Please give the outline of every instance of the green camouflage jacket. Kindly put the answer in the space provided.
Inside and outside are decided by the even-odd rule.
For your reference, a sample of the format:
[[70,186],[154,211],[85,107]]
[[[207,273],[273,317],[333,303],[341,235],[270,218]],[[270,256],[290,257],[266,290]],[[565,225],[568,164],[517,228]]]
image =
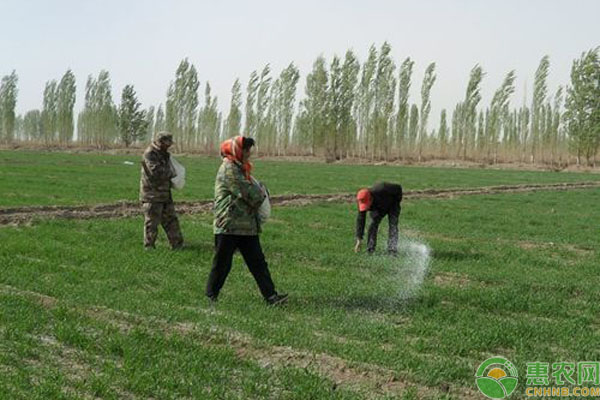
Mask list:
[[246,179],[241,169],[240,165],[225,158],[222,164],[218,171],[215,182],[214,221],[214,234],[245,235],[249,236],[258,235],[261,231],[257,216],[257,211],[264,200],[266,196],[264,192],[256,183],[250,182]]
[[169,152],[160,150],[156,145],[152,144],[146,150],[143,155],[140,184],[140,200],[143,202],[167,202],[172,201],[171,190],[171,178],[174,176],[170,166],[170,157]]

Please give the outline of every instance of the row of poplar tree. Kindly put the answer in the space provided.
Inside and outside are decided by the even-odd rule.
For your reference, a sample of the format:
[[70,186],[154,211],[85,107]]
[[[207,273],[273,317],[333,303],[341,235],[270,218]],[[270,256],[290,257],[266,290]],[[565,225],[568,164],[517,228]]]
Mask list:
[[[481,104],[481,85],[485,75],[481,66],[475,65],[470,72],[465,94],[452,111],[442,110],[437,128],[431,130],[428,123],[431,109],[430,94],[436,80],[436,63],[426,66],[418,101],[412,102],[409,96],[415,62],[407,57],[398,67],[392,57],[390,44],[384,43],[379,49],[371,45],[366,61],[361,64],[353,51],[348,50],[342,58],[334,56],[329,63],[323,56],[318,57],[306,79],[303,98],[296,102],[300,72],[293,62],[274,77],[268,64],[261,70],[252,72],[245,86],[245,99],[241,81],[236,78],[231,90],[231,101],[225,118],[219,109],[217,97],[212,95],[209,81],[204,84],[204,101],[200,104],[200,84],[196,67],[185,58],[179,65],[168,89],[165,105],[143,109],[131,84],[123,88],[119,106],[113,100],[109,72],[101,71],[97,77],[90,76],[86,82],[84,106],[77,119],[77,142],[99,148],[148,142],[156,131],[166,130],[176,135],[178,150],[216,152],[221,140],[241,133],[257,138],[260,153],[270,155],[320,155],[332,160],[355,157],[377,160],[405,159],[456,158],[491,162],[512,161],[567,163],[571,154],[579,164],[584,159],[593,164],[600,144],[600,48],[588,50],[572,63],[570,84],[548,93],[547,81],[550,65],[548,56],[543,56],[535,73],[531,103],[511,108],[510,100],[515,88],[515,71],[509,71],[488,105]],[[42,110],[32,110],[21,116],[15,116],[18,77],[15,72],[2,78],[0,85],[0,141],[26,140],[52,144],[70,144],[74,138],[75,77],[69,69],[61,79],[47,82],[44,90]]]

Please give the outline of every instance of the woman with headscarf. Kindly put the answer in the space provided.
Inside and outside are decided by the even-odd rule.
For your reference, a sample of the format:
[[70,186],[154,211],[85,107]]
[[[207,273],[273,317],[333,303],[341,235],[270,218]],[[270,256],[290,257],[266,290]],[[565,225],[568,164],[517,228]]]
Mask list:
[[265,189],[254,180],[251,175],[252,166],[249,161],[251,150],[255,143],[253,139],[241,136],[237,136],[223,142],[220,148],[223,161],[216,176],[215,187],[214,216],[215,253],[206,288],[206,295],[211,301],[215,302],[231,268],[234,251],[239,250],[246,263],[267,303],[272,305],[284,303],[287,299],[287,294],[277,294],[259,240],[261,229],[257,213],[266,196]]

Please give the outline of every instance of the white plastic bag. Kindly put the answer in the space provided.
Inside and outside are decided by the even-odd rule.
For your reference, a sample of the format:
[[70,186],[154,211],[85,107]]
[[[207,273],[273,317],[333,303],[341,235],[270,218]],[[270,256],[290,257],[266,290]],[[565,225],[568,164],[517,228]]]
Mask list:
[[253,183],[261,187],[264,191],[266,195],[264,200],[258,209],[257,213],[258,217],[258,220],[261,225],[267,222],[270,217],[271,212],[270,195],[268,190],[265,185],[253,178],[252,177]]
[[271,207],[270,200],[268,192],[267,192],[264,200],[258,210],[258,218],[260,223],[263,224],[270,218],[271,211]]
[[171,180],[172,184],[175,189],[180,190],[185,186],[185,178],[186,172],[185,167],[181,164],[172,156],[170,158],[170,166],[175,176]]

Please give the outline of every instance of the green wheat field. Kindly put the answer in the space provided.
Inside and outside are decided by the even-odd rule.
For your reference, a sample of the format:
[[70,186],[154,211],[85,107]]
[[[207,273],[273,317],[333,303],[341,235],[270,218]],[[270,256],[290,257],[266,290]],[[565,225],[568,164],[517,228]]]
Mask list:
[[[405,199],[400,219],[401,249],[398,259],[384,256],[388,225],[380,226],[378,255],[370,256],[352,252],[356,206],[350,203],[325,202],[275,207],[260,239],[278,290],[291,294],[287,306],[267,307],[241,257],[235,255],[234,266],[216,305],[210,305],[202,294],[212,259],[212,215],[206,214],[181,215],[180,220],[188,246],[180,252],[169,251],[163,231],[156,252],[142,251],[142,218],[46,220],[0,226],[0,398],[5,399],[396,399],[481,399],[473,376],[481,361],[498,354],[512,361],[519,371],[519,385],[511,398],[525,398],[525,363],[532,361],[556,362],[600,360],[599,187],[556,192],[544,191],[427,199]],[[139,174],[139,156],[0,151],[0,207],[97,204],[137,200]],[[254,175],[267,184],[273,195],[352,193],[381,179],[401,183],[406,191],[430,188],[466,188],[498,185],[598,181],[600,174],[511,171],[476,169],[344,165],[257,160]],[[186,189],[174,193],[175,202],[211,199],[218,158],[180,157],[189,175]]]

